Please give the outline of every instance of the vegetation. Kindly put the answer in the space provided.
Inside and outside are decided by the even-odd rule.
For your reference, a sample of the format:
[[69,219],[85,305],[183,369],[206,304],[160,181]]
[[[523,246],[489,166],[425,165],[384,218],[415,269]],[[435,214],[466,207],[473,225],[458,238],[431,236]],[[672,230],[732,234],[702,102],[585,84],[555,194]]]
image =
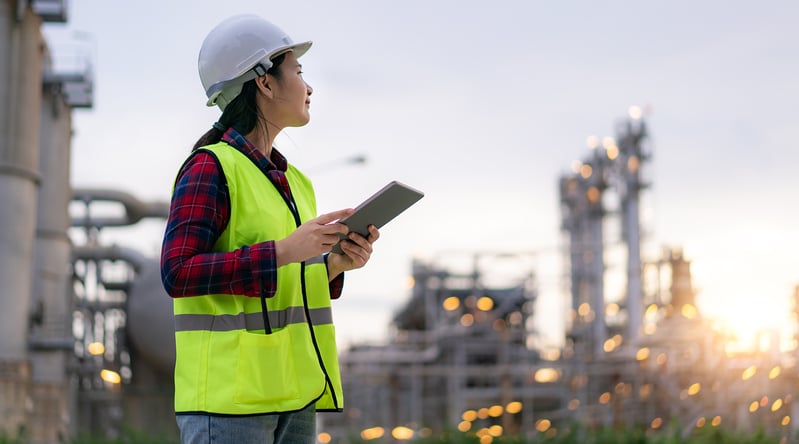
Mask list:
[[[536,437],[528,438],[513,436],[505,436],[493,438],[490,444],[685,444],[765,444],[798,443],[797,436],[790,440],[779,435],[761,429],[751,433],[736,433],[716,427],[708,427],[693,430],[688,437],[683,437],[681,428],[674,426],[655,432],[642,427],[637,427],[620,429],[608,427],[592,431],[576,425],[556,434],[539,433]],[[171,438],[152,436],[139,432],[128,430],[120,437],[112,439],[84,436],[69,440],[64,444],[177,444],[177,440]],[[456,431],[449,431],[436,436],[422,437],[407,442],[414,444],[481,444],[481,439],[473,433],[463,433]],[[0,433],[0,444],[26,444],[25,433],[21,432],[13,436]],[[370,441],[354,438],[349,441],[354,444],[379,444],[394,441],[389,438],[385,437]]]
[[[641,427],[636,427],[620,429],[609,427],[591,430],[575,425],[569,429],[553,434],[539,433],[533,437],[505,436],[493,438],[490,444],[767,444],[798,443],[797,438],[790,440],[779,435],[762,430],[746,433],[736,433],[716,427],[708,427],[694,430],[687,436],[683,436],[681,427],[672,426],[668,430],[654,431]],[[413,444],[485,444],[488,440],[483,441],[473,433],[463,433],[455,431],[443,433],[439,436],[413,439]],[[370,441],[355,439],[351,443],[364,444],[388,442],[392,440],[384,438]]]
[[87,436],[79,437],[69,441],[68,444],[179,444],[179,440],[169,438],[160,436],[155,436],[133,431],[128,431],[118,438],[112,439],[91,437]]
[[[154,436],[149,434],[128,429],[118,438],[101,438],[89,436],[79,436],[64,442],[64,444],[179,444],[179,440],[160,436]],[[24,430],[12,435],[7,434],[0,431],[0,444],[28,444]]]

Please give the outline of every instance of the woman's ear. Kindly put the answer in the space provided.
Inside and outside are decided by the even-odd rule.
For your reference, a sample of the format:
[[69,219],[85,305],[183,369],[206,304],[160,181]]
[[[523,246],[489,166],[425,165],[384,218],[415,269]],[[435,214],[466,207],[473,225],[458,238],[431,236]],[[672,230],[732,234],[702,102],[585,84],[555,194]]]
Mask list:
[[259,91],[264,94],[268,98],[272,98],[273,95],[271,87],[272,77],[268,74],[263,76],[262,76],[255,79],[256,85]]

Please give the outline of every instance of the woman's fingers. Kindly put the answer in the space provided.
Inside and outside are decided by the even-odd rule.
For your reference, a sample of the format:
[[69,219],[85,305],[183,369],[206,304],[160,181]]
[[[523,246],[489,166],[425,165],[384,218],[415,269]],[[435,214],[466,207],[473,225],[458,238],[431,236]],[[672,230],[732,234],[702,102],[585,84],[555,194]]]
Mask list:
[[370,243],[374,243],[375,241],[379,239],[380,235],[379,230],[373,225],[369,225],[368,230],[369,228],[369,236],[368,240]]
[[326,225],[346,217],[354,213],[354,209],[350,208],[339,210],[324,214],[319,216],[314,219],[315,222],[321,225]]

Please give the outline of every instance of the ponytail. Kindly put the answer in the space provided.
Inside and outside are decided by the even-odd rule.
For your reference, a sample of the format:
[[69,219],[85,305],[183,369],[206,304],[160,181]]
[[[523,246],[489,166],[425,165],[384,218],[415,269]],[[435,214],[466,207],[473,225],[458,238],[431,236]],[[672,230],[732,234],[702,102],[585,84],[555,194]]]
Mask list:
[[215,127],[213,127],[202,135],[195,144],[191,150],[194,151],[202,147],[218,143],[221,139],[223,132]]

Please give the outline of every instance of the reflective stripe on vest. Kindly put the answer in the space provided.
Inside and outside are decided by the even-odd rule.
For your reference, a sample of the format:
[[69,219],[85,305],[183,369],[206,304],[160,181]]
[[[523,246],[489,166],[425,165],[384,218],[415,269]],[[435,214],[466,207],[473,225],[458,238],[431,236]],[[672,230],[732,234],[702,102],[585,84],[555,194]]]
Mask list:
[[[327,273],[324,258],[320,256],[301,263],[288,264],[277,268],[277,291],[273,297],[265,299],[272,334],[265,334],[260,298],[241,295],[209,295],[174,299],[177,356],[175,370],[175,409],[177,413],[201,412],[232,415],[262,414],[300,410],[315,402],[318,411],[339,411],[344,408]],[[269,240],[285,238],[295,230],[297,225],[316,216],[315,199],[310,181],[291,165],[285,174],[296,202],[296,212],[291,210],[277,189],[252,161],[236,149],[222,142],[201,149],[213,154],[219,162],[227,183],[231,206],[230,221],[214,246],[213,251],[232,251]]]
[[[262,313],[240,313],[236,315],[182,314],[175,316],[175,332],[185,331],[202,330],[221,332],[222,331],[245,330],[252,331],[265,329]],[[283,328],[290,324],[303,324],[307,322],[304,307],[291,307],[284,310],[269,312],[269,320],[272,328]],[[310,310],[312,325],[332,324],[332,310],[328,308],[320,308]]]

